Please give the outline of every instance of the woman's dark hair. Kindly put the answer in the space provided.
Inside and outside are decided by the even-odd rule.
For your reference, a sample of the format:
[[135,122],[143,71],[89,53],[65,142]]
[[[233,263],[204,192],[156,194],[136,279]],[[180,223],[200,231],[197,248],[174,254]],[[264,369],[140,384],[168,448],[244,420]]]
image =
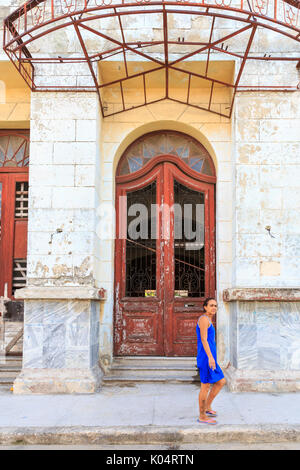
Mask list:
[[207,298],[206,298],[203,304],[203,309],[205,312],[204,306],[205,308],[208,304],[210,300],[216,300],[215,297],[209,297]]

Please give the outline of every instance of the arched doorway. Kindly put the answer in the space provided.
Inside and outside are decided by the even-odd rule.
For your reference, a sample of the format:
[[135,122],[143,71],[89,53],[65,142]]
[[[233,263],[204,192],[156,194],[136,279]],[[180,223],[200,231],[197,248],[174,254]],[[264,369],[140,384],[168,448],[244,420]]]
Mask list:
[[215,295],[215,171],[212,159],[204,147],[190,136],[174,131],[160,131],[144,135],[128,147],[121,158],[117,168],[116,183],[116,215],[115,285],[114,354],[119,355],[191,356],[196,354],[195,326],[205,297]]

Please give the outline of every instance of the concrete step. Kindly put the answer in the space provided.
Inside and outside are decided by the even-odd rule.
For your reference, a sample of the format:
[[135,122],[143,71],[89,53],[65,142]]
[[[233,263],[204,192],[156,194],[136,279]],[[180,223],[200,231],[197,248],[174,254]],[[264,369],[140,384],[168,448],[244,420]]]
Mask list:
[[[168,446],[166,455],[152,451],[153,463],[162,464],[170,464],[173,452],[174,458],[183,457],[179,462],[186,465],[191,464],[203,466],[203,454],[196,451],[202,443],[202,450],[209,450],[212,445],[211,450],[226,450],[223,445],[230,445],[229,450],[238,450],[243,443],[246,448],[251,450],[252,446],[257,445],[257,450],[269,450],[268,445],[274,445],[274,450],[286,450],[286,446],[292,446],[290,450],[298,450],[300,441],[300,426],[293,424],[233,424],[212,426],[193,423],[189,425],[151,425],[123,426],[86,426],[81,425],[73,426],[52,426],[0,427],[0,441],[2,446],[18,446],[18,451],[21,447],[37,445],[47,446],[51,445],[70,446],[90,445],[94,446],[98,445],[105,446],[105,451],[112,446],[116,446],[114,450],[118,450],[125,446],[132,452],[136,446],[142,446],[142,450],[147,450],[147,446],[153,446],[153,450],[158,449],[163,445]],[[186,445],[188,450],[193,450],[192,454],[177,452]],[[145,453],[141,460],[145,458],[150,467],[151,455]],[[178,460],[173,460],[174,464],[178,464]],[[126,455],[134,455],[126,451]],[[137,458],[141,454],[137,451]]]
[[126,376],[129,374],[133,374],[137,376],[158,376],[162,375],[167,376],[174,376],[178,375],[183,376],[189,376],[197,373],[197,369],[192,366],[186,367],[174,366],[170,367],[166,366],[148,366],[143,365],[139,366],[127,366],[113,366],[112,367],[109,373],[110,376],[119,376],[117,375]]
[[151,356],[115,356],[113,362],[115,364],[154,364],[169,365],[180,363],[184,364],[188,363],[195,364],[197,359],[194,357],[173,357]]
[[199,382],[196,360],[194,357],[150,357],[141,356],[139,357],[115,357],[110,370],[106,374],[103,379],[103,383],[110,384],[136,382],[164,382],[175,383],[186,382],[190,383]]
[[21,370],[21,366],[13,365],[15,366],[6,365],[2,367],[0,365],[0,376],[3,373],[11,372],[15,372],[17,373]]
[[1,358],[0,363],[0,385],[8,385],[12,386],[15,379],[19,374],[22,368],[22,357],[18,356],[6,356],[5,358]]
[[0,365],[4,363],[14,363],[14,362],[19,364],[20,362],[22,365],[22,356],[11,355],[7,355],[5,356],[0,356]]
[[19,374],[14,374],[16,375],[4,375],[3,378],[1,374],[0,377],[0,385],[10,385],[12,387],[14,382],[18,375]]
[[133,383],[195,383],[199,382],[199,378],[195,375],[194,377],[190,376],[186,377],[182,376],[161,376],[163,375],[157,376],[144,376],[128,375],[127,377],[121,376],[108,376],[106,375],[103,379],[103,385],[116,385],[121,384],[123,385]]

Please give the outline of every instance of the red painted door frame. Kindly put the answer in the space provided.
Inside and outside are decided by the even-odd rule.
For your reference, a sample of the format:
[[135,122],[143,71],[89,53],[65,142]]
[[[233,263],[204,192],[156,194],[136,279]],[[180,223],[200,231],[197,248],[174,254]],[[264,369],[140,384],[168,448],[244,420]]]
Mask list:
[[[117,219],[116,223],[115,280],[114,342],[114,355],[140,355],[191,356],[196,354],[196,347],[195,326],[205,297],[215,295],[215,202],[214,198],[215,182],[215,177],[200,175],[189,167],[178,158],[168,155],[163,155],[152,159],[144,168],[132,174],[117,177],[116,196],[116,207]],[[174,180],[196,191],[204,193],[205,201],[205,254],[207,262],[205,264],[205,296],[200,298],[175,298],[174,293],[174,221],[171,216],[169,227],[165,227],[169,232],[169,237],[163,237],[163,224],[162,211],[158,212],[157,217],[159,232],[156,244],[156,274],[157,278],[156,291],[156,297],[143,298],[125,297],[126,259],[126,239],[118,237],[121,227],[127,227],[127,208],[124,204],[126,193],[145,187],[153,181],[157,181],[156,193],[157,203],[172,206],[174,202]],[[135,339],[134,326],[135,321],[140,325],[141,329]]]
[[197,320],[202,309],[203,302],[206,297],[215,295],[215,229],[214,188],[213,184],[200,181],[189,176],[172,163],[168,162],[164,164],[165,198],[165,202],[171,206],[174,204],[174,191],[172,190],[175,180],[187,187],[199,192],[204,193],[205,207],[204,215],[205,221],[205,253],[206,257],[205,268],[205,293],[204,297],[191,297],[187,298],[181,297],[175,297],[174,286],[174,278],[175,274],[174,261],[174,219],[170,218],[170,239],[165,241],[164,252],[164,264],[166,272],[164,278],[164,350],[166,356],[191,356],[196,355],[197,351],[196,336],[195,331]]
[[15,168],[5,167],[0,169],[0,183],[2,183],[1,226],[0,253],[0,295],[4,295],[4,287],[7,283],[8,291],[8,297],[13,299],[12,291],[13,285],[13,263],[15,258],[27,258],[27,219],[15,218],[16,182],[28,182],[28,168]]
[[[154,167],[148,174],[146,178],[142,177],[129,182],[117,185],[116,194],[116,211],[117,215],[116,226],[115,263],[115,312],[114,345],[116,355],[163,355],[163,295],[161,283],[157,283],[157,295],[155,298],[151,297],[142,298],[130,297],[125,297],[126,280],[126,236],[124,228],[127,234],[127,216],[126,195],[129,191],[141,189],[153,182],[157,182],[156,191],[157,202],[161,199],[162,189],[162,182],[159,177],[161,173],[161,167]],[[156,275],[157,279],[161,279],[163,275],[162,266],[162,262],[156,262]],[[158,236],[156,241],[157,259],[161,260],[162,254],[159,237]],[[138,330],[138,324],[144,325],[148,328],[143,336],[142,331],[134,331],[134,324]],[[158,213],[159,221],[162,215]]]

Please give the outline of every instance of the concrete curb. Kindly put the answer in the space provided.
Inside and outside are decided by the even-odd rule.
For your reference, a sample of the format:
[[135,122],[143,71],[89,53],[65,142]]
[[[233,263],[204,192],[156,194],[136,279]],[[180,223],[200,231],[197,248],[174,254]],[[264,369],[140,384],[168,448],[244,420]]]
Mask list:
[[231,425],[219,425],[215,427],[207,425],[199,425],[199,427],[183,427],[179,428],[163,426],[109,427],[27,427],[22,428],[16,427],[0,428],[0,445],[7,445],[81,445],[85,444],[104,445],[138,445],[189,444],[234,442],[245,443],[282,442],[300,442],[300,425],[288,426],[280,424],[276,425],[247,425],[243,426]]

